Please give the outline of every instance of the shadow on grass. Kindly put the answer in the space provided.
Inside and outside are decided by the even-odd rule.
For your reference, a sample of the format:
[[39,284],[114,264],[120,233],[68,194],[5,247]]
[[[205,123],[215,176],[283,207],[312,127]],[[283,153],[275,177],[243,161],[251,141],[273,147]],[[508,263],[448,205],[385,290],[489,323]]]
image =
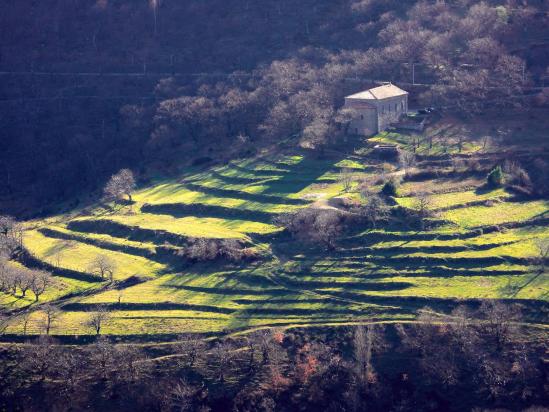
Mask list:
[[287,276],[280,276],[279,278],[283,283],[292,287],[304,290],[309,290],[337,288],[350,288],[363,291],[399,291],[414,286],[414,284],[406,282],[375,282],[361,281],[351,282],[347,281],[341,282],[321,281],[315,280],[297,280]]
[[[241,184],[261,184],[264,180],[271,178],[267,176],[255,178],[244,177],[234,176],[228,176],[221,173],[217,171],[210,171],[211,175],[217,179],[222,181],[228,184],[232,184],[236,185]],[[276,178],[278,176],[272,176],[272,178]]]
[[127,245],[121,245],[103,240],[89,238],[84,235],[67,233],[48,228],[42,228],[37,231],[50,238],[65,240],[71,240],[109,250],[129,254],[146,258],[161,263],[166,263],[161,257],[152,251],[147,249],[135,247]]
[[259,203],[296,205],[304,205],[310,203],[300,199],[294,199],[272,195],[257,194],[236,190],[213,188],[191,183],[184,185],[190,190],[206,194],[215,197],[238,199]]
[[167,310],[187,310],[201,312],[206,312],[228,314],[236,313],[236,310],[217,306],[187,304],[181,303],[164,302],[160,303],[70,303],[65,305],[60,308],[64,311],[84,312],[91,311],[96,311],[102,308],[105,308],[110,311],[143,311],[152,310],[156,311]]
[[169,289],[178,289],[209,294],[226,295],[258,296],[281,296],[290,294],[294,294],[290,291],[283,288],[275,288],[256,290],[258,289],[242,289],[214,287],[205,287],[181,285],[166,284],[161,287]]
[[250,174],[259,177],[267,178],[272,177],[274,178],[279,176],[279,175],[291,172],[291,170],[284,169],[270,170],[260,170],[262,169],[257,170],[248,168],[232,163],[228,166],[231,168],[246,174]]
[[105,219],[99,220],[80,220],[72,221],[67,224],[67,228],[72,231],[88,233],[105,234],[114,237],[143,242],[144,241],[154,243],[158,245],[169,243],[173,245],[181,246],[188,243],[189,237],[182,235],[160,230],[147,229],[135,226],[131,226]]
[[366,303],[372,303],[380,305],[395,306],[400,306],[404,309],[410,311],[415,312],[425,307],[429,307],[440,312],[450,313],[454,309],[459,306],[466,306],[474,310],[478,309],[483,301],[497,301],[509,304],[515,304],[519,305],[526,321],[533,321],[547,323],[546,313],[549,313],[549,302],[541,300],[531,299],[473,299],[451,298],[424,297],[410,296],[378,296],[352,292],[348,291],[327,291],[322,294],[338,297],[353,299],[354,301]]
[[297,193],[314,183],[323,175],[334,168],[336,164],[344,158],[345,154],[340,154],[335,158],[327,160],[314,158],[312,154],[307,154],[300,162],[287,166],[289,170],[279,179],[266,183],[267,189],[262,193],[267,194],[288,194]]
[[27,251],[24,251],[20,258],[21,262],[27,267],[32,269],[36,269],[45,270],[51,273],[55,276],[93,283],[100,283],[103,281],[96,276],[83,272],[75,271],[75,270],[57,267],[42,260],[34,256]]
[[[329,298],[320,298],[298,299],[286,299],[275,298],[271,299],[258,300],[248,299],[233,299],[232,302],[243,305],[274,304],[278,304],[282,305],[287,304],[332,304],[336,304],[333,299]],[[287,294],[295,294],[295,292],[285,290]],[[342,303],[337,301],[341,305],[346,305],[346,303]]]
[[397,255],[420,253],[454,253],[472,251],[487,251],[498,247],[511,245],[518,242],[514,241],[509,242],[477,244],[458,246],[440,246],[436,245],[415,247],[409,247],[395,246],[379,248],[373,248],[367,247],[350,249],[350,250],[339,251],[338,254],[342,256],[360,254],[390,257]]
[[[292,316],[313,316],[336,315],[363,316],[367,314],[370,315],[376,313],[380,313],[380,311],[372,308],[358,309],[352,309],[348,308],[344,309],[338,309],[322,308],[318,309],[314,308],[309,309],[305,308],[277,308],[257,307],[242,310],[240,313],[244,315],[261,315]],[[404,311],[399,308],[384,308],[381,313],[396,313],[402,314]]]
[[173,203],[169,204],[144,205],[140,210],[145,213],[170,215],[177,218],[190,217],[190,216],[197,217],[228,219],[232,219],[257,222],[270,224],[276,215],[272,213],[261,211],[257,211],[245,210],[214,205]]
[[[326,271],[318,270],[310,272],[301,272],[291,273],[291,276],[297,277],[316,276],[339,278],[354,278],[367,280],[382,279],[390,279],[394,277],[428,277],[447,278],[456,277],[485,276],[489,277],[496,276],[520,276],[529,272],[526,270],[483,270],[483,267],[476,270],[468,270],[456,269],[434,266],[436,267],[421,267],[416,271],[395,271],[388,273],[380,273],[373,270],[369,271],[361,271],[351,272],[332,270],[334,271]],[[376,270],[383,270],[385,267],[377,267]],[[364,267],[361,264],[357,266],[360,270]],[[346,264],[343,268],[349,268]],[[392,269],[390,266],[385,269]]]

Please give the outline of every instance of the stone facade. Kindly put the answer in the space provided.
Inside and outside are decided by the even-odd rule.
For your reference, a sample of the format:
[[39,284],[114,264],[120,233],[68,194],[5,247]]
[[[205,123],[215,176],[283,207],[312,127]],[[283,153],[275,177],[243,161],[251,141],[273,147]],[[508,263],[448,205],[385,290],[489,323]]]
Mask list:
[[408,93],[405,91],[391,84],[386,84],[375,88],[349,96],[345,97],[345,107],[350,108],[356,111],[357,116],[350,124],[350,132],[354,134],[368,136],[378,133],[394,123],[398,122],[400,118],[408,112]]

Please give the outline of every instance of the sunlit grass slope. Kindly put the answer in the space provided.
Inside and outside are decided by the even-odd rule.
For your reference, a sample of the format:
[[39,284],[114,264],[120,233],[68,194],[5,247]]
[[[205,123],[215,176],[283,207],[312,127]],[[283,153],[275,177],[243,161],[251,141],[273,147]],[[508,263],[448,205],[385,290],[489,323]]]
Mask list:
[[[532,306],[545,305],[549,298],[549,279],[532,264],[537,255],[537,242],[549,238],[549,229],[539,222],[548,215],[549,203],[543,200],[527,201],[517,199],[502,189],[487,191],[481,189],[482,182],[478,178],[438,179],[405,183],[402,187],[403,197],[395,199],[400,207],[417,208],[417,194],[424,192],[441,225],[423,232],[404,227],[372,230],[357,227],[340,241],[337,249],[329,252],[289,240],[273,222],[279,214],[310,206],[327,208],[331,197],[342,196],[360,201],[359,186],[362,182],[376,182],[380,172],[392,168],[366,155],[369,149],[361,148],[350,155],[333,154],[322,156],[308,154],[272,155],[239,161],[202,171],[193,170],[174,178],[158,179],[136,191],[132,206],[99,206],[42,221],[30,221],[24,244],[36,258],[52,267],[57,282],[40,300],[60,303],[62,314],[54,325],[52,333],[66,335],[93,334],[85,324],[90,312],[100,307],[106,307],[111,314],[102,332],[114,335],[175,335],[185,332],[223,332],[260,326],[332,324],[351,322],[358,319],[411,320],[426,305],[445,312],[457,303],[479,298],[519,299]],[[195,264],[166,258],[158,251],[168,246],[169,240],[191,238],[236,239],[265,252],[259,261],[234,264],[221,261]],[[113,284],[91,278],[89,263],[100,254],[106,256],[117,265]],[[0,303],[15,308],[33,304],[33,295],[21,300],[3,294]],[[27,333],[39,333],[43,315],[38,309],[28,321]],[[345,192],[340,177],[342,169],[354,179],[350,190]],[[400,141],[405,137],[394,134],[382,134],[374,141]],[[15,321],[7,331],[22,334],[22,321]],[[369,190],[380,190],[377,182]],[[72,297],[58,301],[70,292]]]

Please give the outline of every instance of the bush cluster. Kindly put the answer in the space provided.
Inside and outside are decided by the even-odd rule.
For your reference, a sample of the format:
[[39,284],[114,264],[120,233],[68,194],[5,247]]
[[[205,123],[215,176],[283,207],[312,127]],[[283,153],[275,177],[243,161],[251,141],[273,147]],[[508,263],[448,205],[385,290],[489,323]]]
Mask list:
[[255,249],[245,247],[240,240],[232,239],[219,239],[197,238],[193,238],[189,240],[189,244],[178,252],[179,256],[183,256],[192,261],[198,262],[211,261],[219,259],[225,259],[234,262],[256,259],[259,255]]

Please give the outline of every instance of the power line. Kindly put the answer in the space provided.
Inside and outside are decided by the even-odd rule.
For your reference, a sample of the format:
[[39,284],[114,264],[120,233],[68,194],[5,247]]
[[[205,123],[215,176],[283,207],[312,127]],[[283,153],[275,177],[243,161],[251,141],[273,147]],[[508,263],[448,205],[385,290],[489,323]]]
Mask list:
[[4,99],[0,99],[0,103],[5,102],[16,102],[39,101],[69,100],[157,100],[158,98],[152,95],[146,96],[103,96],[94,95],[90,96],[64,96],[42,97],[22,98]]
[[150,72],[146,71],[140,72],[57,72],[35,71],[0,71],[0,76],[22,75],[23,76],[44,76],[81,77],[156,77],[160,76],[185,77],[250,77],[254,75],[250,73],[231,73],[201,72],[197,73],[175,72]]

